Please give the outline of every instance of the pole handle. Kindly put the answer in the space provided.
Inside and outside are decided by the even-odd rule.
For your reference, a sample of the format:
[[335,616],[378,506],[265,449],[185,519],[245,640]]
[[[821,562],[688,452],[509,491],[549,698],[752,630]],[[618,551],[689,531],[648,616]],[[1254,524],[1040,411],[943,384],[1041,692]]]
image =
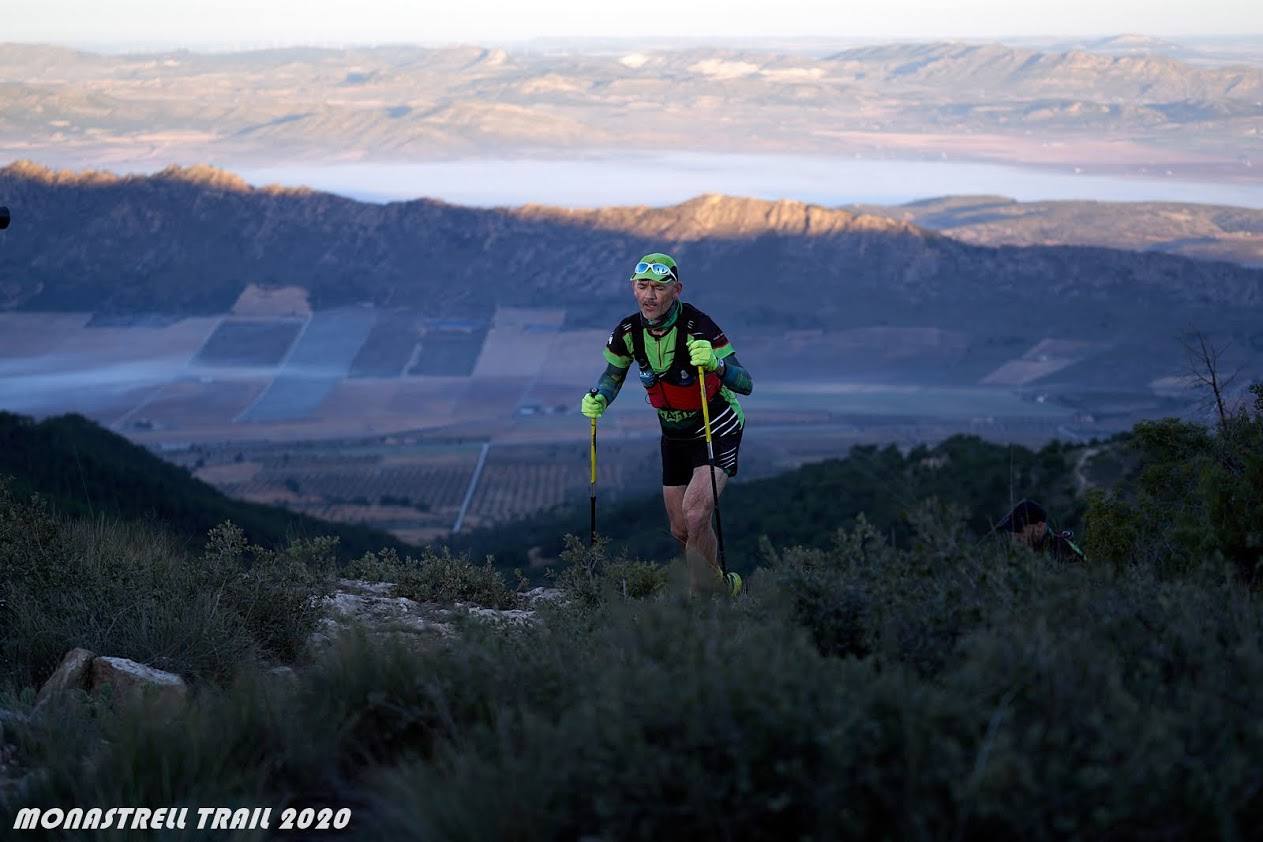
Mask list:
[[699,386],[701,397],[701,404],[704,423],[705,439],[709,446],[712,441],[712,437],[710,424],[708,403],[706,394],[705,369],[700,365],[697,366]]
[[[590,483],[592,496],[595,496],[595,485],[597,480],[596,457],[596,448],[597,418],[590,418],[591,439],[590,446]],[[597,388],[591,388],[588,393],[595,398],[599,393]]]

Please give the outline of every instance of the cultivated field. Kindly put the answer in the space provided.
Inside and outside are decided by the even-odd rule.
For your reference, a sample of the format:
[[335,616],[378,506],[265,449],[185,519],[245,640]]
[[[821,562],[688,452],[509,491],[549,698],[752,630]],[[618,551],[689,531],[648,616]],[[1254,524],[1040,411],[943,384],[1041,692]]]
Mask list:
[[405,368],[408,376],[431,376],[466,377],[472,373],[483,347],[490,325],[476,321],[436,320],[425,324],[420,340],[412,357]]
[[370,308],[346,308],[317,313],[310,318],[286,357],[278,375],[255,403],[242,413],[240,420],[250,422],[282,421],[303,419],[314,413],[341,380],[348,375],[352,362],[374,326],[375,317]]
[[306,322],[295,319],[239,319],[235,318],[222,321],[193,358],[193,364],[203,367],[274,367],[280,363]]
[[418,312],[402,310],[379,313],[377,320],[351,364],[349,376],[353,378],[386,378],[402,376],[412,360],[420,339],[424,332],[424,322]]

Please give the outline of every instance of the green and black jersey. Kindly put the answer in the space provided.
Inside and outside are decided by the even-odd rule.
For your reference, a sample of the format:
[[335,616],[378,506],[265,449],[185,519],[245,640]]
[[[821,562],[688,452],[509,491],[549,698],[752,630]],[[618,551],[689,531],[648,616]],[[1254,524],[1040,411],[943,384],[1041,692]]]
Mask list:
[[709,340],[717,358],[725,363],[720,373],[707,373],[706,380],[712,435],[717,437],[739,431],[744,427],[745,415],[735,393],[750,394],[752,384],[748,373],[735,360],[735,351],[725,334],[710,317],[695,308],[677,303],[662,326],[656,329],[646,328],[638,312],[619,322],[607,341],[603,356],[610,366],[597,388],[609,402],[618,393],[628,372],[637,361],[636,332],[640,332],[643,355],[638,376],[647,391],[647,401],[657,409],[663,436],[674,439],[704,438],[705,433],[701,408],[701,391],[695,368],[691,367],[685,342],[690,338]]

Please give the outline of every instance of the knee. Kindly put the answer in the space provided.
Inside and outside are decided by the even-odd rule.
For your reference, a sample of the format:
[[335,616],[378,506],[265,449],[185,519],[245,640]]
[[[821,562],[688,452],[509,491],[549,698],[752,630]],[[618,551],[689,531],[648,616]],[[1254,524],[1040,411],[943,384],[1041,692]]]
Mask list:
[[689,532],[686,522],[681,519],[674,519],[670,521],[670,529],[671,533],[675,539],[682,543],[687,543]]
[[685,525],[689,534],[693,535],[705,532],[710,527],[711,513],[711,505],[704,503],[685,509]]

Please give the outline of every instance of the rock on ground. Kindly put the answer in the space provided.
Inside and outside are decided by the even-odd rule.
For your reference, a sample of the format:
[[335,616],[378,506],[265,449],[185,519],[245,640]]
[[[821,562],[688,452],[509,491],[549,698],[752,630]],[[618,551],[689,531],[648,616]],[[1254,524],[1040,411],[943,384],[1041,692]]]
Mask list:
[[74,648],[67,653],[53,673],[40,689],[37,697],[36,706],[42,705],[52,695],[59,691],[71,689],[88,689],[91,664],[95,654],[83,648]]
[[538,604],[562,598],[558,590],[539,587],[520,595],[522,607],[511,609],[493,609],[461,603],[450,606],[419,602],[408,598],[391,595],[395,586],[391,583],[349,579],[339,579],[335,593],[325,600],[327,614],[310,641],[317,646],[329,644],[344,628],[360,623],[374,635],[405,635],[419,640],[438,639],[456,634],[453,621],[462,616],[495,622],[519,623],[533,622]]
[[325,599],[326,614],[309,642],[316,646],[323,646],[333,641],[341,631],[355,625],[361,625],[375,635],[411,637],[424,640],[445,637],[454,633],[450,623],[452,611],[439,606],[422,603],[403,597],[392,596],[393,583],[348,579],[339,579],[334,593]]
[[128,659],[115,657],[97,657],[92,662],[91,688],[94,692],[107,685],[113,689],[114,699],[137,703],[150,694],[159,707],[172,711],[181,708],[188,698],[188,687],[180,676],[151,667]]

